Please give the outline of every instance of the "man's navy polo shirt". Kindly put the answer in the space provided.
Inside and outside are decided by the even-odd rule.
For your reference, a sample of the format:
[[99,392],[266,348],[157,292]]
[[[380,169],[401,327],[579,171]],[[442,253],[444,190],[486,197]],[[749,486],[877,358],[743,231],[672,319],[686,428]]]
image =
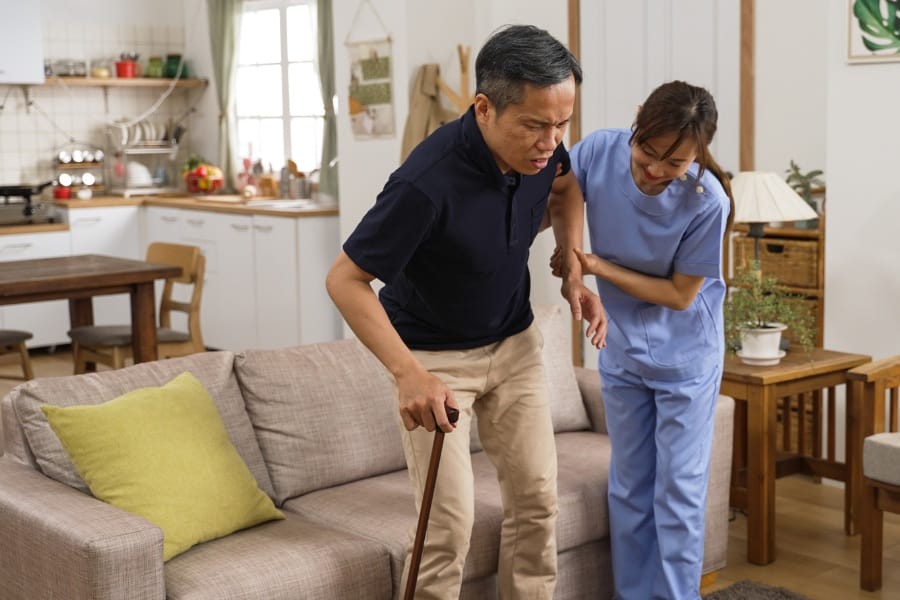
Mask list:
[[403,164],[390,177],[375,203],[342,247],[357,266],[386,284],[378,295],[390,319],[403,341],[411,348],[436,350],[471,348],[489,344],[523,331],[534,320],[529,301],[530,279],[527,263],[529,248],[538,232],[558,163],[563,173],[569,170],[569,155],[561,143],[546,167],[537,175],[502,174],[486,145],[471,109],[459,119],[443,126],[418,145]]

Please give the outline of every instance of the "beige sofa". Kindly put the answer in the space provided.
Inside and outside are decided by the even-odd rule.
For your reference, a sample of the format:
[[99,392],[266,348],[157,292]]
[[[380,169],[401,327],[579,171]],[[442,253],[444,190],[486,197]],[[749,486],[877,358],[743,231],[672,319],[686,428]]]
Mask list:
[[[385,599],[400,598],[402,561],[416,513],[402,453],[392,387],[382,366],[356,340],[346,340],[288,349],[207,353],[86,375],[40,379],[20,385],[1,401],[5,451],[0,461],[0,596],[5,600],[70,600]],[[161,385],[186,369],[194,374],[213,396],[231,439],[258,482],[287,516],[195,547],[163,564],[161,530],[143,519],[93,498],[85,489],[39,408],[42,403],[65,405],[104,402],[138,387]],[[535,311],[545,339],[544,354],[551,391],[559,461],[559,576],[556,599],[598,599],[612,596],[606,496],[609,452],[597,372],[572,368],[569,361],[569,317],[560,307],[540,306]],[[473,438],[473,464],[476,474],[476,518],[461,597],[481,600],[494,598],[502,504],[493,468]],[[723,567],[726,554],[728,493],[732,442],[733,400],[720,396],[717,408],[709,499],[704,573]]]

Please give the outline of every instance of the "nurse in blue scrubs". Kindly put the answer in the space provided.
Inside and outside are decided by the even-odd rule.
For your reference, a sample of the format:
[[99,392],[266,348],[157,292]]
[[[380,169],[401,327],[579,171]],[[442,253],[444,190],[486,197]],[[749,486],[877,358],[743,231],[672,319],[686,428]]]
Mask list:
[[[708,151],[718,123],[714,99],[705,89],[675,80],[657,87],[641,106],[631,129],[606,129],[593,132],[570,150],[572,171],[555,185],[550,208],[551,221],[562,211],[579,212],[585,205],[592,253],[574,252],[584,274],[594,274],[609,320],[606,348],[600,352],[599,369],[613,456],[608,484],[612,557],[616,598],[624,600],[698,600],[703,555],[705,508],[714,412],[724,358],[723,303],[726,290],[722,272],[723,243],[733,206],[728,179]],[[555,253],[551,265],[557,274],[572,258]]]

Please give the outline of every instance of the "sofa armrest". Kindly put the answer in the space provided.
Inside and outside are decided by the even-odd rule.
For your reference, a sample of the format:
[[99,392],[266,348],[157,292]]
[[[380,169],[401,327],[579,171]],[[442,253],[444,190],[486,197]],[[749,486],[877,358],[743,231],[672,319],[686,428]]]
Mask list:
[[597,370],[576,366],[574,369],[579,389],[591,423],[592,430],[599,433],[608,433],[606,426],[605,413],[600,387],[600,378]]
[[0,598],[7,600],[33,600],[57,598],[72,600],[109,600],[125,598],[132,600],[163,600],[165,596],[163,565],[163,539],[161,530],[148,521],[46,477],[37,471],[8,457],[0,459],[0,538],[3,546],[0,552]]
[[728,396],[720,395],[717,402],[714,419],[707,501],[703,574],[723,568],[726,564],[729,527],[729,515],[732,457],[733,452],[734,400]]

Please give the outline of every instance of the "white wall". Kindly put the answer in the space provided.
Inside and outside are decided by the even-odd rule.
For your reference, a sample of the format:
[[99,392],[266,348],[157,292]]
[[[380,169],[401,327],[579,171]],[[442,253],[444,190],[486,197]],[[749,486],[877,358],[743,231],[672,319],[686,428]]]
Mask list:
[[[775,172],[783,176],[793,158],[803,172],[825,168],[826,154],[826,77],[829,47],[843,48],[843,38],[828,36],[828,15],[821,0],[756,0],[755,55],[755,170]],[[798,24],[802,24],[802,35],[798,35]]]
[[897,229],[900,222],[900,185],[897,178],[899,153],[896,140],[900,138],[900,123],[896,118],[897,100],[900,96],[900,62],[850,65],[846,63],[847,3],[843,0],[829,0],[827,5],[829,46],[827,52],[826,129],[827,153],[825,169],[827,179],[825,344],[828,348],[869,354],[878,359],[900,353],[900,249],[897,243]]
[[736,169],[738,155],[739,95],[739,8],[737,2],[720,2],[716,0],[669,0],[665,2],[625,2],[621,0],[597,0],[581,3],[582,64],[585,70],[585,81],[582,91],[582,134],[604,127],[628,127],[632,124],[637,107],[654,88],[669,80],[680,79],[708,88],[715,98],[719,114],[718,131],[711,150],[725,169]]

